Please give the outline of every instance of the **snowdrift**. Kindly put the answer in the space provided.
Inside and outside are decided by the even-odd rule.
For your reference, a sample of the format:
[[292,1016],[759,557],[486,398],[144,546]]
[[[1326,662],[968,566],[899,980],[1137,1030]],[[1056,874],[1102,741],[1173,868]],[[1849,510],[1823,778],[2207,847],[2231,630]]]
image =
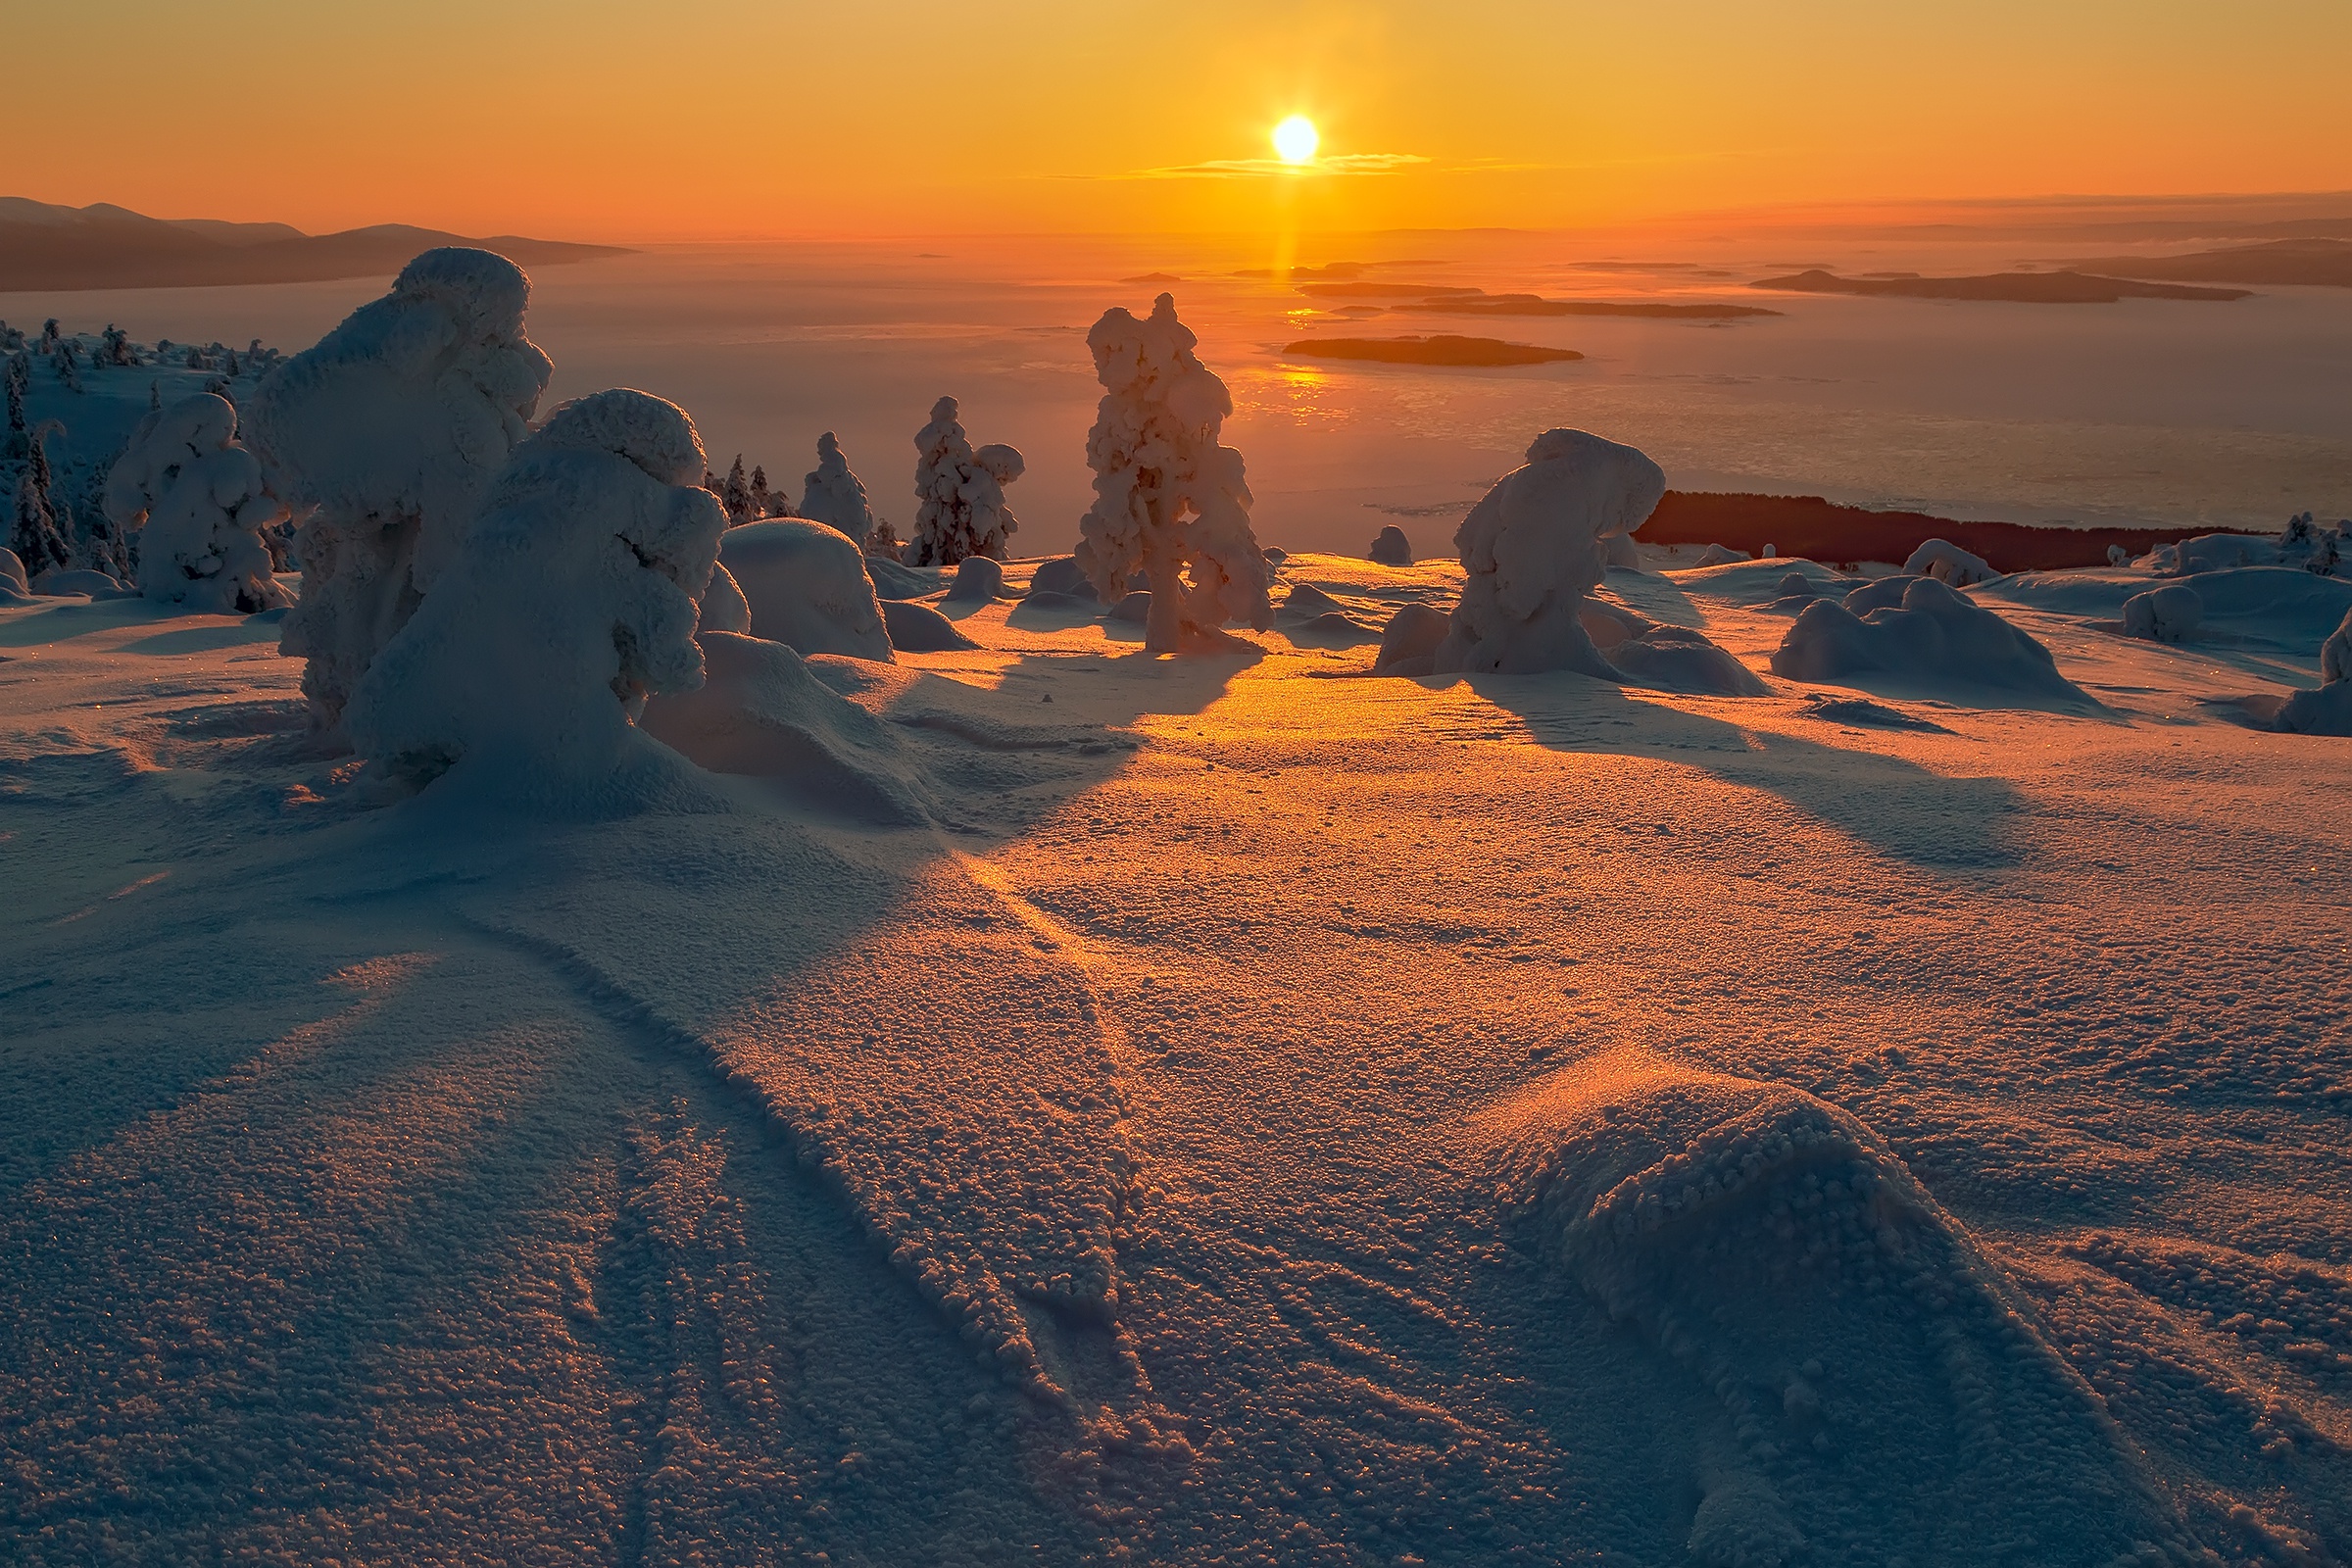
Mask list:
[[1803,610],[1771,660],[1772,670],[1788,679],[1849,684],[1875,677],[1960,694],[1997,693],[2044,701],[2090,704],[2092,699],[2059,673],[2054,659],[2043,645],[1997,614],[1930,577],[1886,578],[1852,591],[1843,604],[1817,603]]
[[836,654],[889,662],[894,656],[873,581],[857,544],[833,527],[806,519],[780,517],[727,529],[719,547],[719,561],[733,576],[750,608],[752,635],[788,645],[804,655]]
[[1572,1065],[1488,1115],[1499,1149],[1499,1199],[1560,1268],[1679,1373],[1705,1460],[1689,1549],[1702,1563],[1794,1563],[1814,1544],[1838,1561],[1988,1559],[1999,1543],[2040,1564],[2105,1565],[2148,1543],[2176,1545],[2183,1530],[2091,1392],[2036,1331],[2005,1278],[1867,1125],[1797,1088],[1711,1074],[1630,1050]]

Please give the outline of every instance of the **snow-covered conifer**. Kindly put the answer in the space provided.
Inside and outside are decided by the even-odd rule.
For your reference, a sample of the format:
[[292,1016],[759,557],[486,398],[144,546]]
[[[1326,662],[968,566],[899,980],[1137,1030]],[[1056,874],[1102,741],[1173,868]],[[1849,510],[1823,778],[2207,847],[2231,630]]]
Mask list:
[[315,508],[295,542],[305,580],[301,600],[286,619],[282,649],[307,660],[303,688],[319,725],[334,725],[359,676],[415,610],[459,543],[477,498],[528,427],[553,367],[524,333],[529,280],[511,261],[483,250],[448,248],[424,252],[404,269],[389,294],[359,309],[318,344],[274,369],[252,396],[245,430],[274,493],[296,510]]
[[42,330],[40,342],[44,352],[52,351],[61,341],[60,322],[58,318],[52,318],[45,320]]
[[1222,623],[1236,617],[1261,631],[1271,624],[1270,569],[1250,527],[1250,499],[1241,453],[1219,444],[1222,419],[1232,412],[1230,394],[1194,353],[1198,339],[1176,317],[1172,295],[1159,295],[1148,319],[1139,320],[1121,307],[1105,312],[1087,338],[1104,391],[1087,447],[1097,499],[1081,521],[1076,559],[1102,598],[1115,604],[1138,569],[1147,575],[1152,596],[1146,621],[1146,648],[1156,654],[1224,638]]
[[385,771],[426,781],[461,761],[498,787],[581,801],[611,791],[632,767],[660,769],[667,755],[633,727],[647,696],[699,688],[705,667],[694,634],[726,519],[722,507],[694,482],[705,461],[692,421],[681,409],[642,392],[611,389],[564,405],[517,448],[482,497],[477,514],[424,603],[358,681],[346,719],[356,750]]
[[878,517],[860,542],[861,553],[869,558],[902,564],[905,546],[897,537],[894,525],[886,518]]
[[62,343],[52,360],[59,379],[70,391],[80,392],[85,390],[79,368],[77,346],[71,338]]
[[934,406],[929,423],[914,437],[918,453],[915,480],[918,509],[906,563],[913,565],[953,565],[975,554],[1002,560],[1018,522],[1004,503],[1004,486],[1020,477],[1025,466],[1021,455],[1008,445],[993,444],[974,450],[957,418],[958,405],[954,397],[941,397]]
[[750,512],[754,520],[770,514],[771,495],[769,484],[762,465],[755,465],[751,476],[749,486]]
[[36,577],[49,569],[71,565],[71,552],[59,524],[52,495],[52,473],[45,450],[46,427],[31,434],[26,466],[20,471],[14,504],[10,546],[30,577]]
[[719,498],[732,525],[757,519],[742,456],[738,453],[718,491]]
[[249,613],[293,603],[271,574],[271,555],[263,533],[286,515],[283,505],[267,491],[259,460],[236,440],[237,413],[230,404],[212,394],[197,394],[144,417],[106,482],[103,514],[118,529],[141,528],[141,589],[146,598],[217,613]]
[[[876,526],[866,490],[857,475],[849,468],[834,432],[826,431],[818,437],[818,466],[806,474],[800,516],[828,524],[863,544]],[[894,561],[897,540],[891,539]]]
[[6,409],[6,439],[5,456],[12,461],[21,461],[28,457],[30,445],[24,389],[13,371],[16,361],[10,361],[12,372],[4,377]]

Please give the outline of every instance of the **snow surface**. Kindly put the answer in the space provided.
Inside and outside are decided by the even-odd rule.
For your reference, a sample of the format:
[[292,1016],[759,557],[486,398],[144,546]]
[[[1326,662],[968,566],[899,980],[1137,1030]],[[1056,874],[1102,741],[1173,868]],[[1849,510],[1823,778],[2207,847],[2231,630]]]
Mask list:
[[294,598],[274,579],[271,557],[261,531],[286,517],[286,508],[267,490],[258,459],[238,442],[235,406],[214,394],[199,394],[155,411],[138,425],[106,481],[106,515],[119,529],[140,529],[139,586],[147,598],[218,613],[254,612],[288,607]]
[[[596,820],[465,795],[457,773],[395,805],[308,732],[300,670],[263,623],[135,600],[0,606],[0,826],[13,888],[0,937],[0,1560],[1405,1563],[2247,1564],[2352,1555],[2352,1156],[2344,1146],[2352,844],[2352,743],[2232,723],[2210,699],[2310,686],[2324,578],[2275,565],[2201,577],[2208,633],[2179,646],[2115,635],[2143,572],[2046,573],[1978,589],[2104,712],[1984,706],[1969,692],[1862,698],[1783,682],[1739,701],[1553,675],[1366,680],[1374,653],[1261,633],[1258,656],[1149,660],[1136,627],[978,604],[956,625],[983,646],[876,663],[704,630],[702,687],[651,697],[639,731],[692,785]],[[1683,626],[1755,667],[1788,631],[1774,564],[1607,576],[1589,601],[1612,625]],[[1365,623],[1452,605],[1463,569],[1295,553],[1281,574]],[[557,555],[538,537],[484,606],[485,641],[522,627]],[[2291,659],[2249,631],[2260,592],[2298,629]],[[460,662],[520,708],[528,676]]]
[[885,662],[892,659],[891,645],[866,559],[846,535],[824,523],[799,518],[765,520],[727,529],[718,554],[749,605],[752,634],[790,646],[804,655],[836,654]]

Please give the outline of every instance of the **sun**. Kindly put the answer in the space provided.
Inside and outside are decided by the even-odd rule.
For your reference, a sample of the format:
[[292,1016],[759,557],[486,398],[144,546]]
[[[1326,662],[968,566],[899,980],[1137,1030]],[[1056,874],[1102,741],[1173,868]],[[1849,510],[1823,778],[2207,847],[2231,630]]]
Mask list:
[[1319,134],[1313,122],[1302,115],[1294,115],[1281,122],[1272,131],[1273,145],[1284,163],[1297,166],[1310,165],[1314,161],[1319,145]]

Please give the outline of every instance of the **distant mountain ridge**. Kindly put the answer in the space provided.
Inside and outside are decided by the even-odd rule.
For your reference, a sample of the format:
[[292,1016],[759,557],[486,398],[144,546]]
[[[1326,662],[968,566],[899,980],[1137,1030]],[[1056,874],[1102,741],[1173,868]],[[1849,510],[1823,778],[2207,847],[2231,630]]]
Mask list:
[[404,224],[381,224],[314,236],[282,223],[248,223],[210,220],[161,220],[104,202],[81,208],[50,205],[18,197],[0,197],[0,291],[85,290],[319,281],[395,272],[420,251],[450,244],[493,249],[523,266],[553,266],[628,253],[624,248],[504,235],[473,237]]

